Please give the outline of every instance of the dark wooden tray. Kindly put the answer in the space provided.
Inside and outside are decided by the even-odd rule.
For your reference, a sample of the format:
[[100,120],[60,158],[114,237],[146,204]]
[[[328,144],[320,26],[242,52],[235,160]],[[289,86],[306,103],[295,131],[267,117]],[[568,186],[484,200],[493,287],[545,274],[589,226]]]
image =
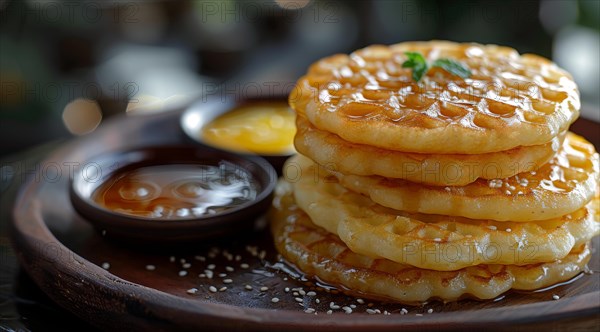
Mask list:
[[[103,152],[146,145],[159,145],[177,143],[186,140],[178,126],[179,111],[165,114],[117,117],[106,123],[93,134],[76,140],[56,151],[38,166],[27,165],[28,169],[38,169],[23,187],[17,199],[11,230],[13,244],[22,265],[34,280],[55,302],[100,328],[125,330],[220,329],[245,330],[366,330],[419,330],[430,329],[443,330],[475,328],[500,329],[558,328],[562,327],[592,328],[600,326],[600,262],[597,251],[588,266],[595,274],[582,274],[576,280],[543,292],[510,293],[494,301],[467,300],[446,304],[434,302],[419,307],[370,301],[360,304],[356,300],[335,290],[319,287],[318,282],[306,280],[279,262],[267,230],[165,250],[155,246],[129,247],[106,240],[73,210],[68,197],[68,180],[71,166]],[[596,143],[600,125],[581,119],[574,127],[576,131],[585,134]],[[353,313],[349,315],[338,309],[331,315],[326,314],[332,301],[341,306],[354,304]],[[291,288],[302,287],[305,292],[316,291],[316,297],[284,291],[286,287]],[[211,264],[215,265],[213,279],[198,277]],[[367,308],[388,311],[390,315],[365,313]],[[228,288],[224,291],[210,292],[210,286]],[[600,242],[596,237],[593,248],[600,248]],[[194,294],[186,293],[191,287],[199,290]],[[155,271],[146,270],[146,265],[155,265]],[[304,313],[307,308],[316,309],[316,313]],[[408,309],[408,314],[401,315],[402,308]],[[223,279],[232,279],[233,283],[224,283]],[[560,300],[553,300],[553,294],[560,296]],[[272,302],[273,296],[281,300],[276,303]],[[179,276],[184,269],[187,275]],[[192,266],[184,268],[186,262]]]

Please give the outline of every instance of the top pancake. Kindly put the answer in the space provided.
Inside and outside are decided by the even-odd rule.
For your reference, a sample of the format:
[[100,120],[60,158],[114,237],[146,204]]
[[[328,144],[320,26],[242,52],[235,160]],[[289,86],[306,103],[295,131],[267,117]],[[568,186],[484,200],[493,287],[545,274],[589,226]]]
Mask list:
[[[297,112],[304,115],[316,128],[333,133],[350,142],[405,152],[475,154],[502,151],[521,146],[537,145],[547,143],[567,128],[578,117],[580,104],[578,90],[570,75],[545,58],[529,54],[519,55],[514,49],[492,45],[466,44],[439,41],[402,43],[390,46],[375,45],[357,51],[349,55],[336,55],[322,59],[311,66],[307,74],[299,80],[289,99],[291,107]],[[448,58],[462,63],[468,67],[473,75],[464,79],[434,67],[417,83],[412,80],[411,69],[402,67],[407,51],[420,52],[429,63],[441,58]]]

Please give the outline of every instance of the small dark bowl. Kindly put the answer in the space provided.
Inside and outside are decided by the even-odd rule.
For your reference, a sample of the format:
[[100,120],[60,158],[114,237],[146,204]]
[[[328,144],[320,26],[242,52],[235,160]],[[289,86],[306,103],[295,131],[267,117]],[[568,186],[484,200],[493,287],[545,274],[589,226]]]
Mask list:
[[[268,162],[261,158],[238,155],[197,146],[157,146],[110,153],[92,159],[84,163],[95,167],[82,167],[74,176],[70,184],[70,197],[75,210],[91,223],[99,230],[104,232],[108,238],[128,241],[137,243],[148,242],[163,244],[178,244],[253,228],[258,217],[266,211],[270,205],[277,178],[276,172]],[[217,165],[221,161],[228,162],[249,172],[261,187],[255,200],[240,205],[214,215],[166,220],[147,218],[123,214],[102,207],[93,200],[92,196],[96,189],[118,171],[126,171],[141,167],[174,164],[188,164]],[[90,181],[90,175],[86,178],[82,172],[97,171],[101,172],[97,181]]]
[[[234,154],[253,156],[257,154],[249,153],[244,153],[237,151],[233,151],[211,145],[203,140],[200,134],[204,127],[220,116],[224,114],[240,107],[256,104],[281,103],[287,104],[287,97],[278,97],[247,99],[240,100],[237,95],[218,95],[199,99],[183,112],[180,121],[180,125],[184,133],[192,140],[204,146],[219,150],[225,150]],[[259,156],[264,158],[271,163],[280,176],[283,166],[286,160],[296,152],[287,151],[280,154],[258,154]]]

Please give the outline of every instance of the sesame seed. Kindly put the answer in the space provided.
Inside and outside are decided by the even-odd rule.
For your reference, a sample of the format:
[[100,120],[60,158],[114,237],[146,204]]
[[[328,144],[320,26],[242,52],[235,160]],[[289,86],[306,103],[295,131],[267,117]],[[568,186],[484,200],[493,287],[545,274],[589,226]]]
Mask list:
[[429,314],[433,313],[433,309],[431,308],[427,310],[428,315]]
[[306,293],[304,290],[299,290],[299,292],[298,290],[299,294],[303,296],[307,294]]
[[377,314],[381,314],[381,311],[378,309],[374,309]]
[[352,309],[350,307],[346,306],[342,307],[342,308],[346,314],[350,314],[352,313]]
[[417,313],[416,316],[423,316],[423,314]]
[[216,266],[214,265],[216,264],[209,264],[207,267],[207,269],[212,270],[214,270]]
[[175,258],[176,259],[174,256],[170,256],[169,259],[170,262],[175,262]]
[[310,314],[314,313],[315,311],[316,310],[312,308],[308,308],[303,312]]
[[261,260],[265,258],[266,256],[266,251],[264,250],[262,250],[259,254],[258,256]]
[[316,296],[316,292],[312,291],[308,291],[310,292],[306,293],[307,296],[312,296],[310,297],[315,296]]
[[287,293],[291,290],[289,289],[291,288],[287,287],[283,290]]
[[182,258],[181,257],[180,262],[181,264],[185,264],[186,263],[186,259]]
[[335,304],[334,302],[330,302],[330,306],[329,306],[330,308],[335,310],[340,309],[340,306]]
[[559,300],[560,298],[561,297],[555,294],[551,296],[553,297],[552,298],[555,300]]
[[327,315],[331,315],[332,314],[332,310],[328,310],[326,313]]
[[292,295],[295,296],[299,296],[299,293],[297,292],[293,292]]
[[320,304],[321,300],[320,302],[320,299],[315,299],[315,302],[318,304]]
[[153,265],[146,265],[146,270],[153,271],[157,268]]
[[518,195],[523,195],[523,192],[522,191],[518,191],[517,194]]
[[274,296],[271,300],[272,303],[278,303],[279,302],[279,298],[275,297]]
[[190,288],[192,289],[188,289],[186,292],[189,294],[196,294],[198,290],[197,288]]
[[228,275],[225,273],[220,273],[218,276],[222,278],[226,277]]
[[225,279],[224,278],[223,283],[228,284],[234,283],[233,282],[233,280],[231,279]]
[[206,262],[206,258],[204,256],[200,256],[198,255],[194,257],[196,260],[204,262],[205,260]]
[[264,292],[268,290],[269,288],[265,286],[264,286],[260,288],[260,291]]
[[512,191],[516,190],[516,187],[512,185],[508,187],[510,188],[509,189]]
[[104,262],[103,264],[102,262],[102,268],[106,270],[108,270],[110,268],[110,264],[108,262]]
[[226,265],[225,270],[229,272],[234,272],[234,268],[229,266],[227,266]]
[[382,313],[385,315],[392,315],[386,310]]
[[511,228],[507,228],[506,231],[506,232],[510,232],[513,230]]
[[204,272],[206,276],[208,279],[212,279],[213,277],[213,271],[209,270],[204,270]]
[[511,191],[507,190],[505,192],[506,195],[511,195],[512,194]]
[[372,309],[368,309],[370,308],[366,309],[366,312],[371,315],[374,314],[376,314],[376,311]]
[[200,278],[205,278],[206,276],[206,274],[202,273],[197,276]]
[[103,235],[101,236],[105,236],[106,234],[106,230],[102,230],[101,234]]
[[357,306],[354,304],[350,304],[349,307],[353,309],[355,309]]
[[226,291],[228,289],[226,288],[228,287],[224,286],[220,288],[219,291],[222,292]]
[[191,267],[191,264],[189,263],[185,263],[181,266],[185,269],[187,269]]
[[249,285],[245,285],[245,289],[248,290],[252,290],[253,288],[253,287]]
[[408,310],[404,308],[402,308],[400,312],[402,315],[409,313],[408,312]]
[[246,269],[249,268],[249,265],[245,263],[241,263],[243,264],[240,264],[240,266],[242,269]]
[[434,238],[433,241],[436,242],[441,242],[442,241],[441,238]]
[[303,302],[303,299],[299,297],[296,297],[295,300],[297,302]]
[[240,261],[242,257],[240,256],[242,255],[236,255],[235,257],[235,261]]
[[184,270],[180,270],[182,271],[179,271],[178,275],[181,277],[182,277],[186,276],[188,272]]
[[218,291],[216,287],[212,286],[210,286],[209,289],[210,292],[216,293]]
[[497,227],[493,225],[489,225],[488,228],[491,230],[497,230]]
[[365,302],[363,299],[359,298],[360,299],[356,299],[356,302],[360,304],[364,304]]

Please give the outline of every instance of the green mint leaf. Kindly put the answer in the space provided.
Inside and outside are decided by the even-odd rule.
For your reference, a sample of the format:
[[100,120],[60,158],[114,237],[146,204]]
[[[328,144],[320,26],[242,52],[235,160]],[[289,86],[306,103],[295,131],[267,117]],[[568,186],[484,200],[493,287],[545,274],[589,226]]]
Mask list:
[[449,59],[444,58],[436,60],[431,67],[438,67],[443,69],[451,74],[458,76],[462,78],[467,78],[471,76],[471,71],[467,67],[460,63],[456,61]]
[[427,71],[428,67],[426,60],[423,55],[417,52],[405,52],[405,55],[409,58],[402,65],[403,68],[411,68],[413,69],[412,73],[412,77],[414,81],[418,82]]

